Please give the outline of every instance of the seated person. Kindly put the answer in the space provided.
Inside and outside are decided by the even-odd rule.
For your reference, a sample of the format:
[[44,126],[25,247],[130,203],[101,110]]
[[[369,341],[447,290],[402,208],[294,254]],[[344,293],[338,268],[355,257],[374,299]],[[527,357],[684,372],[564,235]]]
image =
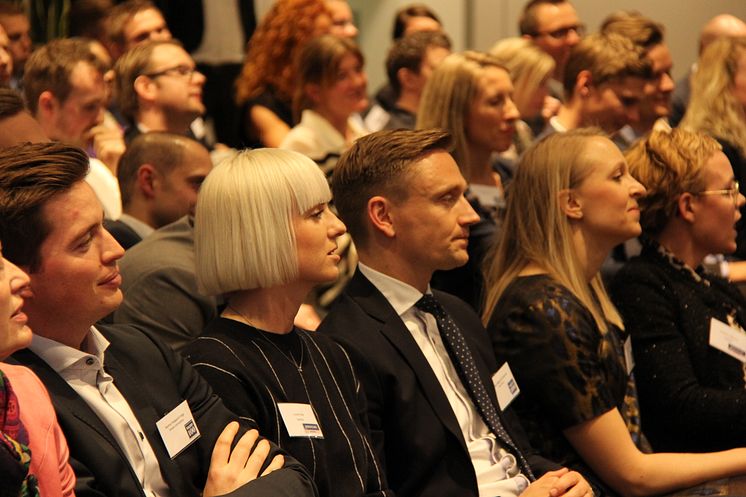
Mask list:
[[184,496],[219,495],[236,490],[241,496],[314,495],[313,487],[304,468],[288,456],[285,467],[276,447],[263,441],[254,448],[258,433],[248,430],[231,452],[230,445],[235,435],[256,425],[247,420],[234,424],[235,417],[213,393],[209,386],[183,359],[145,330],[129,326],[93,327],[94,323],[117,308],[122,299],[117,261],[124,252],[102,225],[103,211],[91,187],[84,181],[89,161],[83,150],[59,143],[23,144],[0,151],[0,234],[7,258],[29,273],[33,292],[24,309],[35,335],[29,348],[15,353],[12,358],[35,371],[50,392],[58,418],[70,446],[70,456],[77,473],[76,495],[105,495],[126,497],[164,494]]
[[[195,237],[197,279],[202,293],[209,295],[228,295],[226,308],[183,353],[236,415],[253,418],[261,431],[310,469],[321,495],[344,497],[393,495],[386,490],[385,477],[368,440],[364,400],[359,379],[343,349],[326,336],[294,327],[293,319],[306,296],[316,284],[331,281],[338,277],[337,237],[345,232],[345,226],[328,208],[331,195],[327,181],[315,163],[299,153],[274,149],[245,151],[219,165],[204,184],[197,207]],[[299,429],[293,423],[298,416],[311,427]]]
[[647,194],[640,199],[643,252],[624,266],[614,280],[612,296],[632,337],[641,407],[646,434],[655,450],[701,452],[746,446],[746,429],[743,422],[746,411],[746,383],[744,379],[744,356],[713,347],[712,340],[718,326],[728,326],[743,334],[746,327],[746,300],[735,286],[702,270],[702,261],[707,254],[732,253],[736,247],[735,224],[741,216],[739,209],[746,201],[740,193],[730,164],[716,141],[702,133],[689,132],[679,128],[670,132],[654,131],[625,153],[632,175],[647,186]]
[[[48,394],[41,382],[29,369],[2,361],[0,365],[0,473],[2,477],[2,488],[0,495],[30,497],[37,495],[45,497],[74,497],[75,476],[68,462],[69,453],[66,441],[58,423]],[[0,303],[4,316],[0,321],[0,360],[5,360],[10,354],[29,345],[33,337],[30,328],[26,325],[28,318],[22,309],[25,299],[30,297],[29,277],[15,265],[3,257],[0,263]]]
[[521,413],[531,441],[548,455],[573,468],[582,468],[589,477],[603,485],[609,494],[646,496],[663,494],[707,481],[746,473],[746,448],[705,454],[651,453],[642,433],[635,386],[634,363],[623,321],[604,290],[599,270],[610,249],[640,232],[638,200],[646,191],[629,173],[623,155],[613,143],[596,130],[581,129],[549,136],[525,152],[511,187],[504,224],[504,233],[487,270],[486,283],[488,290],[484,317],[498,362],[508,362],[520,392],[514,407]]

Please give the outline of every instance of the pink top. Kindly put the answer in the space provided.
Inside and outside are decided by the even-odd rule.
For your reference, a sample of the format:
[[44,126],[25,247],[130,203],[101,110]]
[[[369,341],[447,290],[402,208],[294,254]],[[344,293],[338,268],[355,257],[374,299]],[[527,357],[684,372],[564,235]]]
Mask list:
[[30,472],[37,477],[40,497],[67,497],[74,496],[75,476],[69,462],[69,452],[67,444],[56,417],[49,395],[39,379],[32,371],[25,367],[1,363],[0,367],[8,378],[18,399],[21,419],[29,435],[29,444],[32,455]]

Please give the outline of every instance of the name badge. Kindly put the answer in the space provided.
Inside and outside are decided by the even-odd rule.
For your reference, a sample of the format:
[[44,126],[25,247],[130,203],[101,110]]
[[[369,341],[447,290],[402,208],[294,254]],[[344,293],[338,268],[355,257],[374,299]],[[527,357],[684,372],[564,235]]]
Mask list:
[[156,425],[170,457],[173,459],[201,436],[190,409],[186,400],[185,400],[156,423]]
[[746,334],[712,317],[710,325],[709,345],[721,351],[742,362],[746,362]]
[[277,405],[288,433],[290,437],[324,438],[319,424],[312,409],[310,404],[292,403],[278,403]]
[[492,381],[495,389],[498,402],[500,409],[504,411],[520,393],[520,390],[507,362],[492,376]]
[[635,364],[632,350],[631,337],[629,337],[625,340],[624,347],[624,351],[626,370],[628,376],[630,375],[633,369]]

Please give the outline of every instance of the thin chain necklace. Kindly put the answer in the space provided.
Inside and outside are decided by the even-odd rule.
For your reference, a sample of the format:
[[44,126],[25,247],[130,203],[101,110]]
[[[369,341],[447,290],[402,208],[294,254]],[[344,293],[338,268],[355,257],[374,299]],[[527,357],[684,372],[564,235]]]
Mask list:
[[259,336],[265,341],[271,345],[297,369],[300,374],[303,370],[302,368],[304,356],[304,343],[299,334],[298,337],[300,348],[300,360],[296,361],[291,351],[289,352],[289,356],[282,351],[273,341],[266,337],[260,328],[258,327],[241,312],[228,303],[225,310],[229,310],[234,314],[243,319],[245,323],[260,331]]

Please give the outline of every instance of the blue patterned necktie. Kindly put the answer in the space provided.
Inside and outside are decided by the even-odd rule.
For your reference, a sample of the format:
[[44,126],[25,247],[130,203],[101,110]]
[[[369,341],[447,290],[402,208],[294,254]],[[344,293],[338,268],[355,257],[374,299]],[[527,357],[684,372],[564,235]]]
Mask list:
[[460,330],[433,295],[425,294],[414,304],[417,308],[434,316],[440,333],[451,359],[455,363],[456,369],[470,396],[486,424],[493,434],[509,445],[517,458],[524,474],[532,482],[535,478],[523,455],[513,443],[512,439],[503,426],[495,406],[488,395],[486,388],[479,375],[474,358]]

